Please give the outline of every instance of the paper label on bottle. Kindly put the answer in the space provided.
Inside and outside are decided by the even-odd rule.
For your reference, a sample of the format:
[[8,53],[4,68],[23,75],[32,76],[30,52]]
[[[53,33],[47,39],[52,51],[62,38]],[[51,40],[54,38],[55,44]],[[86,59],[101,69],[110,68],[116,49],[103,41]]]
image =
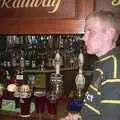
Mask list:
[[30,66],[30,60],[25,60],[25,64],[27,67]]
[[36,61],[32,61],[32,68],[36,68]]
[[17,75],[16,78],[18,80],[23,80],[23,75]]

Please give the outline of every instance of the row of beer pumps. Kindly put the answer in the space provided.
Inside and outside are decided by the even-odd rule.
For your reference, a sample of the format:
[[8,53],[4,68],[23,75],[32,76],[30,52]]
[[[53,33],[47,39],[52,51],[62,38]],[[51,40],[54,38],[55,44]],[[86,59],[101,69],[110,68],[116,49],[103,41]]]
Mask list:
[[[54,105],[52,106],[57,106],[57,100],[62,96],[63,90],[63,79],[62,81],[63,75],[60,73],[61,69],[60,70],[61,62],[61,57],[59,49],[58,51],[57,49],[56,54],[54,59],[55,63],[54,61],[55,72],[50,74],[50,83],[51,87],[50,91],[42,90],[38,88],[33,90],[30,85],[26,84],[19,84],[19,85],[15,83],[9,84],[6,87],[8,88],[5,88],[4,83],[0,83],[0,95],[1,101],[2,103],[2,98],[4,89],[6,89],[10,92],[13,92],[14,94],[15,100],[19,102],[18,103],[20,102],[21,106],[21,111],[20,116],[23,117],[30,117],[30,101],[32,99],[30,99],[32,95],[34,96],[34,100],[35,104],[36,112],[39,113],[43,116],[42,113],[43,115],[44,109],[42,112],[40,109],[41,105],[38,104],[42,104],[44,106],[46,98],[47,98],[48,103]],[[82,46],[79,53],[78,58],[78,65],[79,67],[78,72],[75,78],[76,89],[77,91],[77,96],[73,97],[73,99],[68,101],[67,110],[71,112],[79,112],[81,104],[81,102],[82,92],[85,85],[85,78],[83,73],[84,55],[83,56],[84,49],[83,41],[81,41],[81,46]],[[56,111],[56,107],[53,108],[55,109],[52,113],[51,111],[54,109],[50,110],[48,110],[49,112],[49,118],[52,120],[56,120]],[[16,77],[16,81],[18,77],[20,81],[21,77],[23,81],[23,76],[20,75]],[[24,111],[24,108],[27,104],[29,107],[28,106],[25,110],[27,111]],[[34,79],[35,81],[35,77],[33,77]],[[43,100],[44,97],[44,102]]]
[[[60,73],[61,59],[63,58],[61,58],[59,50],[56,51],[55,60],[54,59],[55,63],[55,73],[52,73],[50,77],[50,81],[53,86],[53,89],[56,89],[56,92],[60,92],[58,91],[61,90],[63,82],[62,79],[62,75]],[[84,87],[85,81],[83,74],[83,67],[84,61],[83,52],[82,48],[83,49],[81,46],[80,52],[78,56],[78,61],[79,71],[75,79],[76,87],[77,89],[81,88],[82,89]],[[80,96],[80,93],[79,94]]]
[[[56,92],[56,94],[59,98],[62,93],[62,84],[63,86],[62,76],[60,72],[60,65],[61,57],[58,49],[55,56],[55,73],[52,73],[50,77],[50,83],[51,83],[53,87],[53,90],[57,91]],[[82,46],[79,53],[78,58],[78,64],[79,68],[78,73],[76,76],[75,81],[77,92],[78,99],[79,98],[83,97],[82,96],[82,91],[85,85],[85,78],[83,72],[84,57],[83,53],[84,51],[84,47],[82,43],[81,47]],[[80,42],[83,43],[83,42],[84,41]]]

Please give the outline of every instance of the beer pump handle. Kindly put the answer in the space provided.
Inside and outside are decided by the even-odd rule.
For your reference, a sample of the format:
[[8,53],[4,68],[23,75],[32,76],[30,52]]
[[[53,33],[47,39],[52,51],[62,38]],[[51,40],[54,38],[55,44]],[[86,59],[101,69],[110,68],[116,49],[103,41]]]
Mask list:
[[84,61],[84,57],[82,52],[81,51],[78,57],[79,67],[79,71],[75,79],[76,87],[79,95],[77,96],[81,97],[82,93],[81,94],[83,87],[84,89],[85,83],[85,78],[83,74],[83,67]]
[[55,58],[55,66],[56,74],[60,74],[60,55],[58,51],[57,52]]
[[82,74],[83,70],[84,58],[83,53],[80,51],[78,58],[79,70],[79,74]]

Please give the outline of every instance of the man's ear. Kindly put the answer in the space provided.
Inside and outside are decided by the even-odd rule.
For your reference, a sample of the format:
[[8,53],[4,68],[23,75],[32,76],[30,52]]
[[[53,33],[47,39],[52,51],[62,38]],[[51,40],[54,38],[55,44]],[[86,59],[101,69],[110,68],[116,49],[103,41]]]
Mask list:
[[108,28],[107,33],[107,35],[109,39],[113,39],[115,36],[116,30],[113,28]]

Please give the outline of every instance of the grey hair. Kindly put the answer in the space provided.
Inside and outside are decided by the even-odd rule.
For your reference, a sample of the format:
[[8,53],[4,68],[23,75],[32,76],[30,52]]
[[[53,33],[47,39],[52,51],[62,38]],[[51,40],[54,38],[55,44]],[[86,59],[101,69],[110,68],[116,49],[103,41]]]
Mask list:
[[116,30],[116,34],[114,40],[115,41],[117,41],[118,38],[120,33],[120,23],[116,16],[114,16],[116,15],[109,11],[95,11],[91,13],[86,17],[85,21],[86,20],[87,20],[92,17],[97,17],[101,20],[108,26],[114,28]]

